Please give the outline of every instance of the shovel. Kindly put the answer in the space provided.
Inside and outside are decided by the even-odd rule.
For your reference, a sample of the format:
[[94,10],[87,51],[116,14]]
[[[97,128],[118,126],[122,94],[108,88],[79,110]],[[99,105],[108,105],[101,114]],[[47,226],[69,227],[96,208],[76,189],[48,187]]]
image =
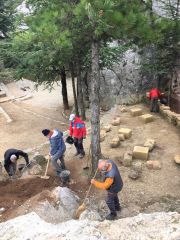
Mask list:
[[44,176],[41,176],[42,179],[49,179],[50,177],[51,176],[47,176],[47,172],[49,164],[50,158],[50,156],[48,156],[46,168]]
[[[85,197],[83,202],[76,211],[75,216],[76,219],[79,219],[80,216],[83,211],[85,211],[86,207],[85,202],[87,198],[89,195],[90,191],[92,187],[92,183],[91,183]],[[95,173],[93,178],[95,178],[98,171],[98,167]]]

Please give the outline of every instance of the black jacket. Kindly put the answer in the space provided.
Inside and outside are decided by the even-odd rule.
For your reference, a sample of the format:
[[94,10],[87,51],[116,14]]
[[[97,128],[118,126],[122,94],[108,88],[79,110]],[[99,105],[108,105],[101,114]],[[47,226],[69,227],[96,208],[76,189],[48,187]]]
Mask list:
[[8,174],[9,174],[9,167],[12,162],[10,160],[11,155],[16,155],[17,157],[18,160],[20,156],[24,157],[24,158],[26,162],[26,164],[29,164],[29,161],[28,154],[20,150],[14,149],[8,149],[4,154],[4,166]]

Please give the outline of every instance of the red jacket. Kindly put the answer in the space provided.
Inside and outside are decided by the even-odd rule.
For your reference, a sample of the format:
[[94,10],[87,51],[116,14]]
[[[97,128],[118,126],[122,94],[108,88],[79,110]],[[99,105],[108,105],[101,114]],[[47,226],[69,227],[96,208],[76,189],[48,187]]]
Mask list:
[[161,97],[161,95],[160,91],[156,88],[155,88],[151,90],[149,94],[149,99],[156,98],[156,97],[159,98]]
[[76,117],[75,117],[74,121],[71,122],[69,130],[70,132],[70,136],[72,136],[79,139],[85,137],[86,135],[86,129],[84,121],[83,122],[80,118]]

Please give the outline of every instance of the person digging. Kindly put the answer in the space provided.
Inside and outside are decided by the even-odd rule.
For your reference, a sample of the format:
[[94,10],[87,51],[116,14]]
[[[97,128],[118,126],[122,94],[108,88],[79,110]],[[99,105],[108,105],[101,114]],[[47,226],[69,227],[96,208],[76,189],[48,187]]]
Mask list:
[[6,171],[12,180],[15,176],[17,165],[17,160],[18,160],[20,156],[24,157],[24,158],[26,162],[26,166],[29,167],[30,167],[29,159],[28,154],[20,150],[16,149],[8,149],[4,154],[4,167]]
[[[63,133],[59,131],[59,129],[50,130],[48,129],[44,129],[43,131],[42,129],[42,134],[49,139],[50,145],[50,151],[49,155],[51,159],[52,166],[54,167],[57,176],[60,177],[61,172],[64,170],[65,170],[64,155],[64,154],[66,150],[66,146],[64,142],[63,135]],[[58,160],[60,160],[60,164],[59,165]]]
[[107,160],[101,159],[98,163],[98,169],[103,177],[104,181],[102,182],[100,182],[94,179],[91,179],[91,184],[92,184],[96,187],[107,191],[107,196],[106,203],[110,211],[110,215],[109,213],[106,217],[107,220],[113,220],[115,219],[117,215],[116,211],[120,211],[122,209],[121,208],[118,196],[118,192],[119,192],[122,190],[123,186],[123,182],[119,171],[116,164],[111,160]]

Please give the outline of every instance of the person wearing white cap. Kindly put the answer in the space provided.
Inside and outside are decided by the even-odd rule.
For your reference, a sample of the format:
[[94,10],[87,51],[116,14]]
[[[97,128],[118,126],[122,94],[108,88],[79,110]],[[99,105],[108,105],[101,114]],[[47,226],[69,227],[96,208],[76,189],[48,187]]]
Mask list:
[[16,149],[8,149],[4,154],[4,166],[6,171],[11,178],[15,173],[16,171],[17,160],[18,160],[20,156],[24,157],[25,161],[26,161],[26,165],[29,165],[29,159],[28,154],[20,150]]
[[86,137],[86,129],[84,121],[83,121],[78,117],[74,114],[71,114],[69,118],[70,124],[69,133],[70,131],[70,136],[73,137],[74,141],[74,144],[77,152],[76,152],[75,156],[79,155],[80,158],[83,158],[85,154],[84,148],[83,145],[83,139],[87,138]]

